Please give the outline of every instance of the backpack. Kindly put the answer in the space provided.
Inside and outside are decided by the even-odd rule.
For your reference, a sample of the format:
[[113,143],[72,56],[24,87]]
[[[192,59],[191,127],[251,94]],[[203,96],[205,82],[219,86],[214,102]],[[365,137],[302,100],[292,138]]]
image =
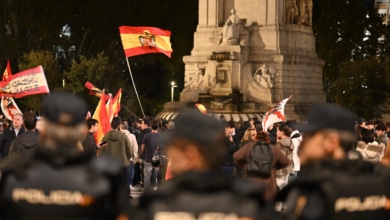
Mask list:
[[271,176],[271,174],[273,166],[273,150],[271,146],[266,142],[262,141],[259,141],[254,144],[253,148],[252,148],[247,161],[247,172],[248,176],[257,176],[265,178],[267,178]]

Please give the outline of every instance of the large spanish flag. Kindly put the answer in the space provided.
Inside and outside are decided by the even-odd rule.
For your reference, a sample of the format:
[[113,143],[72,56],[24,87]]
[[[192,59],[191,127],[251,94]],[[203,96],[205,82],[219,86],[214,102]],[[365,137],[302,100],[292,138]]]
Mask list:
[[154,27],[130,26],[120,26],[119,28],[120,34],[126,57],[134,56],[143,54],[152,53],[162,53],[169,57],[171,57],[172,50],[170,40],[171,32],[169,31]]

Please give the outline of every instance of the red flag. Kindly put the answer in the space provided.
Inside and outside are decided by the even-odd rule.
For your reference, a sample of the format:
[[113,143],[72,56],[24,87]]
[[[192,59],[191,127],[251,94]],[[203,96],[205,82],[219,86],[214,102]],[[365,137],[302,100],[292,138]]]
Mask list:
[[172,50],[170,40],[171,32],[169,31],[154,27],[128,26],[120,26],[119,28],[120,34],[126,57],[134,56],[143,54],[152,53],[162,53],[169,57],[171,57]]
[[[1,108],[4,115],[7,119],[12,120],[17,113],[21,113],[21,112],[16,103],[13,97],[6,97],[2,96],[1,101]],[[5,71],[4,71],[2,79],[5,80],[12,75],[10,64],[10,63],[8,59],[7,64]]]
[[6,80],[8,77],[12,75],[10,64],[9,60],[8,59],[6,68],[3,74],[2,80]]
[[96,134],[96,141],[97,143],[101,141],[105,134],[110,131],[111,127],[108,115],[107,116],[106,102],[105,95],[103,91],[103,94],[100,99],[99,103],[92,118],[98,120],[98,130]]
[[115,97],[112,100],[112,111],[113,117],[117,117],[119,112],[121,108],[121,103],[120,105],[121,101],[122,93],[122,88],[120,88],[117,93]]
[[34,68],[26,70],[17,74],[8,77],[7,79],[0,82],[0,95],[10,97],[14,97],[18,98],[26,96],[38,94],[49,93],[49,90],[44,72],[42,66],[39,66]]
[[[85,87],[89,90],[89,94],[96,96],[100,98],[101,98],[102,94],[103,94],[103,90],[100,89],[96,87],[91,83],[87,81],[85,84]],[[109,97],[107,94],[105,98],[108,99]]]
[[287,102],[291,97],[291,96],[289,97],[284,99],[277,104],[266,113],[263,118],[262,122],[263,130],[266,131],[267,131],[268,127],[273,124],[278,122],[285,121],[284,110],[285,105]]

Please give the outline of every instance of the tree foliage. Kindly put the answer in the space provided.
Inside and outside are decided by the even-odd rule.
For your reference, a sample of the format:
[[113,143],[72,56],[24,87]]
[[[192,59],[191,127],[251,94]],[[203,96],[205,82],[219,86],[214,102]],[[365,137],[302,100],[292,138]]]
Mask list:
[[316,47],[319,57],[325,60],[325,64],[323,73],[324,81],[324,89],[330,101],[338,103],[351,109],[361,116],[369,118],[378,117],[383,113],[383,106],[386,104],[389,97],[389,93],[385,91],[389,84],[388,68],[386,68],[390,50],[389,45],[390,35],[388,27],[382,24],[382,18],[378,16],[372,2],[357,0],[328,0],[326,1],[318,0],[314,1],[313,24],[313,30],[316,37]]
[[109,57],[105,56],[104,57],[104,53],[99,53],[96,58],[91,58],[89,59],[81,55],[78,61],[73,60],[70,70],[64,73],[65,78],[65,88],[83,97],[87,100],[90,105],[90,109],[94,109],[97,104],[99,100],[95,97],[88,94],[88,90],[83,86],[87,81],[93,84],[99,88],[105,90],[106,94],[111,93],[115,95],[117,91],[122,85],[118,72],[110,63]]
[[[50,51],[57,62],[61,77],[63,73],[67,73],[66,84],[73,90],[83,95],[88,101],[91,108],[96,104],[96,99],[85,94],[84,85],[86,79],[93,81],[97,87],[105,88],[111,92],[123,87],[124,99],[122,103],[139,116],[142,116],[132,85],[119,34],[118,27],[122,25],[135,26],[154,26],[172,31],[171,39],[173,52],[171,60],[160,54],[145,55],[129,58],[138,92],[147,114],[154,114],[162,109],[162,103],[169,100],[169,82],[174,79],[182,88],[184,76],[184,65],[182,61],[183,56],[189,54],[192,47],[192,39],[197,23],[198,0],[163,0],[159,1],[151,0],[117,0],[113,1],[99,0],[62,1],[44,0],[8,0],[0,2],[0,69],[4,69],[7,59],[11,59],[11,65],[14,73],[18,72],[19,61],[23,54],[28,53],[32,50]],[[50,88],[59,86],[62,80],[56,81],[50,80]],[[104,65],[99,66],[98,61],[103,61]],[[113,70],[110,74],[101,74],[109,72],[108,68]]]

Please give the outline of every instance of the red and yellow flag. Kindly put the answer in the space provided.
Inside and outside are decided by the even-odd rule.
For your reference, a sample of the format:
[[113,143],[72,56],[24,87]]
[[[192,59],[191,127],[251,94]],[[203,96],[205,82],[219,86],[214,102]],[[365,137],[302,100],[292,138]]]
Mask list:
[[169,57],[171,57],[172,50],[170,40],[171,32],[169,31],[154,27],[130,26],[120,26],[119,28],[120,34],[126,57],[134,56],[143,54],[152,53],[162,53]]
[[[97,97],[101,98],[102,94],[103,94],[103,90],[100,89],[96,87],[91,83],[87,81],[85,84],[85,87],[89,90],[89,94],[93,95]],[[104,98],[108,99],[109,97],[109,95],[105,95],[107,96]]]
[[[113,117],[117,117],[119,112],[121,108],[121,103],[120,105],[121,101],[122,93],[122,88],[120,88],[117,93],[116,95],[112,100],[112,111]],[[112,121],[112,118],[111,119]]]
[[105,95],[103,91],[103,95],[101,97],[97,107],[94,113],[92,118],[98,120],[98,130],[96,134],[96,142],[99,143],[102,139],[106,133],[110,131],[110,127],[111,127],[109,119],[107,112]]
[[10,64],[9,60],[8,59],[6,68],[3,74],[2,80],[5,80],[12,75]]

